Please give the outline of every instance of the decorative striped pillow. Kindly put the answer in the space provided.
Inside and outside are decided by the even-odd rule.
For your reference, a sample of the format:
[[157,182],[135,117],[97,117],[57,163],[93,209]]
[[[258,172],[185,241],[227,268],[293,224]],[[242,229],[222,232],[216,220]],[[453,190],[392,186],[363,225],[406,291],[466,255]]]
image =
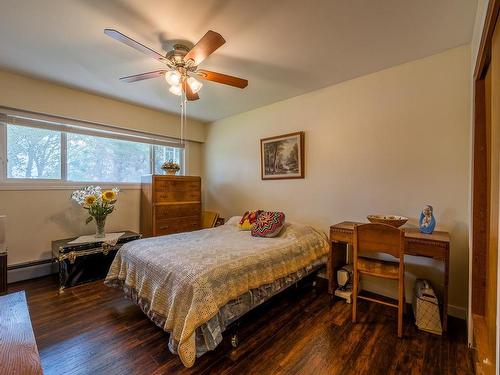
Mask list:
[[285,214],[282,212],[270,212],[265,211],[261,212],[251,230],[251,235],[255,237],[275,237],[279,234],[285,223]]

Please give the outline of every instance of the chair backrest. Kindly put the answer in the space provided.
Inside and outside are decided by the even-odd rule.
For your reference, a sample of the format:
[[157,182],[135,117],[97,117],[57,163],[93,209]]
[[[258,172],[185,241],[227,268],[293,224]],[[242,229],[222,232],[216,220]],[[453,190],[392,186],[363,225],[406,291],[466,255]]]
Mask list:
[[353,240],[356,254],[363,253],[386,253],[398,258],[404,257],[405,238],[404,231],[386,224],[372,223],[374,224],[363,224],[355,226],[354,231],[354,236]]
[[219,214],[215,212],[207,211],[203,211],[202,214],[202,228],[206,229],[207,228],[211,228],[215,227],[215,225],[219,216]]

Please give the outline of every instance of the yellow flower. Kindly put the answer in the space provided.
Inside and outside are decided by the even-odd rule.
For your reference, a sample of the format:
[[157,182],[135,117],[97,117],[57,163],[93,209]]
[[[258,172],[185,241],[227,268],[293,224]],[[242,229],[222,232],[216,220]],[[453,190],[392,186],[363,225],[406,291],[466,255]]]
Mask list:
[[94,204],[96,200],[96,197],[93,195],[89,195],[85,197],[84,201],[87,206],[90,206]]
[[116,193],[113,191],[111,190],[109,190],[102,193],[102,199],[105,201],[115,201],[117,197]]

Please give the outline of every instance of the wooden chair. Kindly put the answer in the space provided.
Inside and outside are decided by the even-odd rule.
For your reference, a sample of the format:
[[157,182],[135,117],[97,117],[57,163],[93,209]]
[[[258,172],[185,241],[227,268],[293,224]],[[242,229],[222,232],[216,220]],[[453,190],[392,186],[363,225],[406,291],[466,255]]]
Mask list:
[[219,214],[215,212],[207,211],[203,211],[202,214],[202,228],[204,229],[211,228],[215,227],[218,217],[219,219]]
[[[385,224],[364,224],[355,226],[353,240],[354,250],[353,293],[352,320],[355,324],[357,320],[357,300],[358,298],[394,307],[398,309],[398,319],[397,332],[400,339],[403,335],[403,312],[405,300],[404,293],[404,254],[405,240],[404,231]],[[390,279],[398,281],[398,303],[395,304],[370,297],[359,295],[359,276],[363,274],[383,278]],[[382,253],[389,254],[398,259],[398,262],[387,261],[365,258],[371,253]]]

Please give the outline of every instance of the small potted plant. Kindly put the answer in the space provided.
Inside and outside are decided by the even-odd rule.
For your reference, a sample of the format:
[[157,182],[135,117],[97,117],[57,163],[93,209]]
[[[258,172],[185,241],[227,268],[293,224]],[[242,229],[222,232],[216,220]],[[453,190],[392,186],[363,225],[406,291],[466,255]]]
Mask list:
[[96,238],[105,238],[105,225],[106,217],[114,211],[116,201],[119,190],[117,187],[110,190],[102,191],[100,186],[87,186],[73,192],[72,199],[88,211],[89,216],[86,220],[86,224],[87,224],[94,220],[96,224]]
[[162,167],[160,168],[167,172],[165,173],[168,175],[175,175],[181,169],[179,165],[171,160],[170,160],[166,162],[161,166]]

